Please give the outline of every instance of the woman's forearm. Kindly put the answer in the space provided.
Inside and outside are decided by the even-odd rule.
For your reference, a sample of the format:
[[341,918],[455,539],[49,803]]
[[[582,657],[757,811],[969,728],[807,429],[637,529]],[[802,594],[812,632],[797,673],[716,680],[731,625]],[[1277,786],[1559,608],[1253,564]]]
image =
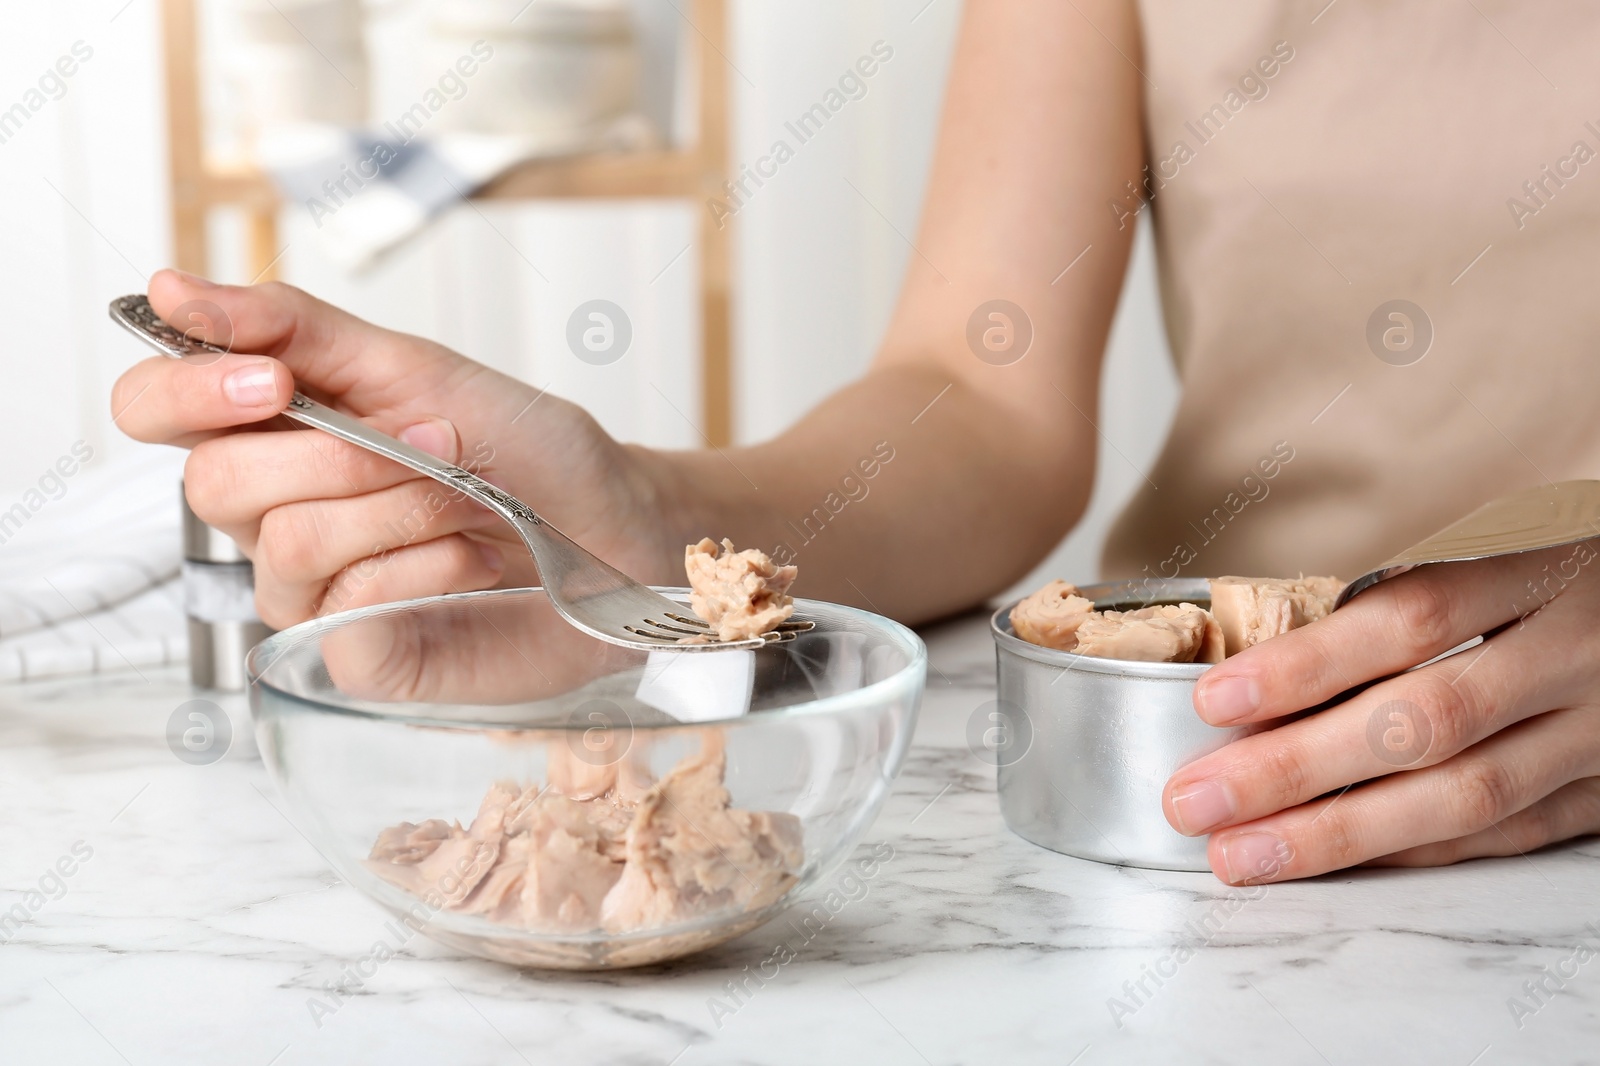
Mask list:
[[1031,440],[984,394],[927,366],[881,367],[832,396],[780,438],[747,448],[656,455],[678,504],[672,519],[686,541],[702,536],[729,537],[740,547],[754,546],[801,567],[800,594],[868,607],[908,621],[922,621],[973,605],[1020,576],[1056,543],[1082,512],[1089,494],[1093,468],[1092,435],[1072,434],[1083,449],[1075,454],[1060,441]]

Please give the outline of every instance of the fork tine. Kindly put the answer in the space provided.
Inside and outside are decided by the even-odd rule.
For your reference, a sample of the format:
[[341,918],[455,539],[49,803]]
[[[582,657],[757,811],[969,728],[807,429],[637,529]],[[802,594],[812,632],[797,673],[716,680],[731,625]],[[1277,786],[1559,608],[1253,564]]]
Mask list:
[[[815,627],[815,623],[809,620],[801,619],[792,619],[776,625],[775,630],[781,632],[802,632],[811,630]],[[709,624],[698,618],[690,617],[671,612],[663,612],[667,618],[703,631],[709,630]],[[645,619],[653,624],[658,624],[649,619]]]
[[[742,640],[724,641],[713,638],[703,641],[692,641],[687,647],[681,639],[667,636],[663,633],[643,629],[630,625],[623,625],[622,629],[634,635],[648,639],[644,641],[637,641],[636,644],[648,644],[652,647],[697,648],[725,647],[732,648],[748,647],[753,648],[761,646],[758,642],[775,643],[787,642],[793,639],[793,635],[770,632],[759,637],[746,638]],[[705,637],[709,634],[685,632],[686,636]],[[668,628],[667,632],[684,632]]]
[[694,636],[706,635],[709,630],[698,630],[669,625],[651,618],[647,617],[642,621],[647,625],[663,631],[681,635]]
[[658,633],[647,631],[631,625],[624,625],[622,628],[626,631],[635,635],[649,639],[663,645],[668,645],[675,644],[676,640]]

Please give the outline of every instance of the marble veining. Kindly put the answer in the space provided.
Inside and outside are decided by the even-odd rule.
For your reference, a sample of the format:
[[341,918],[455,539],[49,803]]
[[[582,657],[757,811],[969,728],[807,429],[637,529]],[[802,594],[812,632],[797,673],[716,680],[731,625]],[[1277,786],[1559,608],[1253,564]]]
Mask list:
[[[1110,867],[1044,852],[1006,832],[995,802],[993,772],[966,749],[966,722],[995,692],[986,617],[971,615],[926,633],[933,659],[922,722],[894,794],[861,846],[894,848],[876,876],[768,981],[749,977],[791,931],[784,917],[699,957],[634,971],[588,974],[524,972],[468,957],[415,936],[350,995],[334,1002],[327,990],[384,935],[387,916],[341,882],[284,817],[250,740],[243,701],[231,702],[235,745],[223,761],[199,767],[177,761],[164,742],[167,717],[192,694],[177,669],[0,688],[0,909],[42,898],[26,925],[0,933],[0,1063],[14,1064],[611,1063],[1075,1063],[1600,1063],[1600,844],[1592,839],[1521,857],[1426,871],[1351,871],[1311,881],[1240,891],[1202,875]],[[92,852],[55,891],[27,896],[73,847]],[[817,903],[835,880],[827,878],[800,907]]]

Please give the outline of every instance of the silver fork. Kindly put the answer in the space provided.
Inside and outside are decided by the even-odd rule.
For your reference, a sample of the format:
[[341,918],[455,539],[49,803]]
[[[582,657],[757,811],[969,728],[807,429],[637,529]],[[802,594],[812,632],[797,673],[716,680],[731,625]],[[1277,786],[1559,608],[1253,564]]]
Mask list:
[[[610,643],[637,649],[695,651],[757,648],[794,639],[797,633],[811,629],[815,623],[792,619],[766,635],[738,641],[719,641],[704,621],[684,613],[684,606],[661,595],[603,562],[556,529],[520,500],[463,469],[372,429],[358,420],[295,392],[285,412],[289,417],[402,464],[455,489],[491,509],[515,528],[535,560],[545,592],[561,616],[575,627]],[[112,319],[162,354],[175,358],[206,353],[226,354],[227,349],[191,337],[158,318],[143,294],[114,299],[109,308]],[[678,643],[684,637],[701,638],[704,642]]]

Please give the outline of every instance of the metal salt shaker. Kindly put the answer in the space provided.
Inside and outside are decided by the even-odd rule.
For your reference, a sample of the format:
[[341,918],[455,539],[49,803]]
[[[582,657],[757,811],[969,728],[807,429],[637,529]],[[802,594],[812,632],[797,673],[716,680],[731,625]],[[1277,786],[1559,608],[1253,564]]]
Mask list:
[[182,579],[187,620],[191,681],[197,687],[220,691],[243,691],[246,686],[244,659],[248,650],[274,632],[258,618],[254,603],[253,565],[232,539],[201,521],[190,508],[180,485],[183,541]]

